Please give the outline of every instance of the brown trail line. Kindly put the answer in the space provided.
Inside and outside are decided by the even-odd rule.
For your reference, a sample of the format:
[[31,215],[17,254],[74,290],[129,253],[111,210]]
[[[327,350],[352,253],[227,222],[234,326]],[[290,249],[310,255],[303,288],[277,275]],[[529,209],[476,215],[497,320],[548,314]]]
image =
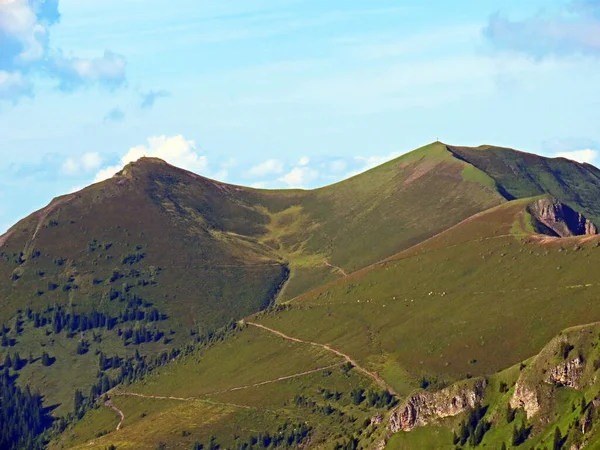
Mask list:
[[116,428],[117,432],[121,427],[125,418],[125,416],[123,412],[112,403],[110,399],[105,400],[105,406],[106,406],[112,409],[120,415],[120,420]]
[[[199,397],[182,397],[168,396],[150,395],[128,392],[111,392],[111,395],[116,396],[131,396],[149,399],[151,399],[185,401],[192,401],[196,400],[205,401],[202,397],[207,397],[220,394],[237,391],[250,388],[262,386],[264,385],[308,375],[332,368],[340,365],[343,363],[337,363],[326,366],[291,375],[281,377],[248,385],[240,386],[219,391],[203,394]],[[234,406],[245,407],[240,405],[232,405]]]
[[315,373],[335,367],[341,365],[341,363],[337,363],[331,365],[315,369],[292,375],[280,377],[278,378],[249,385],[241,386],[220,391],[213,392],[208,394],[203,394],[203,396],[209,396],[241,390],[260,386],[277,382],[304,376]]
[[334,265],[330,263],[326,260],[324,260],[324,264],[327,266],[336,270],[343,276],[345,277],[348,275],[341,267]]
[[398,396],[397,392],[376,374],[367,370],[358,364],[354,359],[338,350],[333,348],[328,345],[309,341],[306,341],[286,335],[283,333],[260,324],[252,322],[245,322],[246,324],[260,328],[286,339],[295,342],[320,347],[343,358],[355,367],[358,371],[371,378],[380,386],[394,395]]

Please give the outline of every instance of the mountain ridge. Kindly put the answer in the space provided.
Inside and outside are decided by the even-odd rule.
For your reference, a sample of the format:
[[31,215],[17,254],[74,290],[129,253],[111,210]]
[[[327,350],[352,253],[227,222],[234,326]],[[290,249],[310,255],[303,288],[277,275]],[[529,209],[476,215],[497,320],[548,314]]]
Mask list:
[[[539,236],[529,205],[543,198],[578,216],[597,220],[600,209],[600,170],[567,160],[550,159],[506,149],[455,147],[435,142],[346,180],[313,190],[263,190],[222,183],[175,167],[157,158],[143,158],[126,166],[112,178],[53,200],[49,205],[18,222],[0,240],[0,326],[7,345],[0,352],[38,355],[49,351],[57,361],[46,369],[28,363],[19,372],[19,382],[41,389],[58,408],[57,414],[69,413],[73,388],[86,393],[96,382],[95,376],[112,377],[116,373],[96,363],[98,354],[130,362],[175,351],[190,341],[221,343],[233,352],[246,352],[241,341],[233,347],[219,327],[237,330],[236,320],[259,314],[254,321],[293,338],[336,349],[384,380],[403,396],[418,384],[419,377],[453,383],[468,374],[484,376],[525,358],[554,333],[577,320],[594,315],[588,268],[578,275],[569,266],[584,257],[594,262],[596,237]],[[586,287],[567,310],[557,295],[547,293],[549,305],[518,290],[539,290],[539,279],[561,291],[580,285]],[[500,326],[507,328],[517,327],[502,345],[503,355],[477,342],[490,342]],[[528,317],[544,304],[549,308],[544,325],[517,317],[508,322],[503,314],[511,310]],[[496,324],[480,318],[466,306],[494,311]],[[515,342],[528,329],[532,340],[520,347]],[[315,376],[314,368],[297,367],[294,373]],[[272,340],[260,341],[256,348],[272,345]],[[460,324],[475,322],[476,332]],[[552,270],[558,273],[550,282],[545,278]],[[78,379],[74,386],[63,382],[71,377]],[[515,274],[513,266],[528,269]]]

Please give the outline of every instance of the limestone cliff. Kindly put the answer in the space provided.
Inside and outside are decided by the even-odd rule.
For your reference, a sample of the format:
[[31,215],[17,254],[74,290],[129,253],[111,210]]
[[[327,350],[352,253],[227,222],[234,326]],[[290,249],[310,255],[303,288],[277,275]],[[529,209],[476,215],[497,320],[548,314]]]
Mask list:
[[411,396],[399,407],[393,412],[390,418],[390,432],[395,433],[401,431],[409,431],[417,427],[424,426],[441,418],[458,415],[482,400],[487,384],[486,379],[477,379],[464,382],[436,392],[422,391]]
[[534,220],[534,224],[538,232],[558,237],[566,237],[586,235],[594,235],[598,234],[597,227],[584,216],[556,199],[551,197],[546,197],[537,200],[530,204],[528,209]]

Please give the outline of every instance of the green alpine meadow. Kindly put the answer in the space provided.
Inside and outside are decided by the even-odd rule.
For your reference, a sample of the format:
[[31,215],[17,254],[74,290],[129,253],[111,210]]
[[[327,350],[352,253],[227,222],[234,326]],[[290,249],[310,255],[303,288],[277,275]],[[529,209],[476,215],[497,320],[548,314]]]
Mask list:
[[343,181],[322,188],[270,190],[226,184],[171,165],[153,156],[131,162],[110,178],[59,198],[15,224],[0,239],[0,391],[2,422],[0,447],[10,449],[408,449],[600,449],[600,169],[564,158],[549,158],[497,146],[461,147],[436,141]]

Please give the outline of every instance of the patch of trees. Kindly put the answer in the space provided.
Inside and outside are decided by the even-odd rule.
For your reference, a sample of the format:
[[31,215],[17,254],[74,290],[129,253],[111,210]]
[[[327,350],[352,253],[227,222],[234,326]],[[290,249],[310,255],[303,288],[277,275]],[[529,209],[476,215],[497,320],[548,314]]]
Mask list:
[[373,390],[366,391],[361,388],[355,388],[350,393],[350,397],[354,405],[361,405],[365,400],[370,407],[379,408],[390,408],[397,405],[398,401],[390,392],[386,391],[380,392]]
[[122,260],[122,264],[125,265],[133,265],[138,263],[145,258],[146,255],[144,251],[138,250],[137,251],[123,256]]
[[264,310],[275,304],[276,298],[283,287],[289,278],[290,274],[290,268],[286,265],[281,265],[281,269],[276,280],[272,284],[264,298],[261,305],[260,309]]
[[[121,384],[128,384],[142,380],[157,368],[163,366],[181,356],[189,355],[204,347],[223,340],[238,330],[238,324],[234,320],[228,325],[218,330],[202,334],[197,337],[198,343],[187,345],[180,349],[171,349],[153,357],[143,356],[136,349],[135,356],[124,359],[118,356],[109,357],[102,353],[99,354],[99,368],[97,380],[91,387],[89,395],[85,396],[81,391],[76,392],[76,402],[74,406],[74,413],[62,419],[57,429],[59,433],[63,431],[68,423],[82,418],[86,411],[93,406],[97,399],[111,389]],[[112,370],[111,374],[107,374],[106,370]]]
[[491,427],[491,423],[485,420],[484,417],[487,411],[487,407],[482,407],[481,404],[477,403],[474,408],[470,408],[467,413],[467,418],[460,423],[458,433],[454,432],[453,439],[453,444],[457,444],[464,445],[468,442],[470,446],[475,447],[481,443],[485,434]]
[[[243,450],[266,448],[301,448],[304,443],[308,440],[312,431],[312,427],[302,422],[294,423],[287,421],[278,427],[277,431],[273,433],[265,432],[250,435],[246,440],[231,447],[232,449]],[[195,443],[192,447],[193,450],[216,450],[222,448],[215,437],[211,436],[207,443]]]
[[574,346],[568,342],[563,341],[560,345],[559,351],[560,357],[561,355],[563,359],[567,359],[570,353],[574,348]]
[[155,322],[167,319],[167,315],[161,313],[150,303],[135,295],[129,295],[125,310],[120,312],[115,318],[108,313],[93,310],[87,313],[77,313],[60,305],[48,307],[43,312],[34,312],[30,309],[27,310],[27,316],[35,328],[51,325],[53,333],[58,334],[65,329],[70,338],[77,333],[100,328],[104,328],[111,331],[116,325],[131,322]]
[[52,365],[56,360],[56,358],[50,356],[47,352],[43,352],[41,357],[41,361],[42,365],[47,367]]
[[9,254],[3,251],[0,251],[0,258],[4,259],[7,263],[10,263],[17,266],[23,264],[25,261],[23,252],[14,252],[16,253]]
[[12,356],[8,353],[4,360],[2,367],[9,369],[13,369],[14,371],[18,371],[22,369],[27,364],[27,360],[21,358],[18,352],[15,352]]
[[52,424],[52,420],[43,405],[42,397],[36,393],[32,393],[28,387],[22,389],[16,385],[14,377],[10,376],[9,368],[5,367],[0,373],[0,449],[14,450],[25,448],[35,450],[44,448],[44,441],[43,434]]
[[148,328],[130,328],[123,330],[119,329],[118,334],[123,340],[124,345],[132,344],[137,345],[144,343],[157,342],[164,336],[164,332],[157,330],[152,330]]
[[525,442],[528,438],[531,432],[532,427],[527,425],[524,420],[520,425],[517,423],[513,429],[512,438],[512,446],[518,446]]
[[9,337],[7,333],[11,330],[3,324],[1,325],[0,326],[0,345],[3,347],[11,347],[15,345],[16,344],[16,340]]

